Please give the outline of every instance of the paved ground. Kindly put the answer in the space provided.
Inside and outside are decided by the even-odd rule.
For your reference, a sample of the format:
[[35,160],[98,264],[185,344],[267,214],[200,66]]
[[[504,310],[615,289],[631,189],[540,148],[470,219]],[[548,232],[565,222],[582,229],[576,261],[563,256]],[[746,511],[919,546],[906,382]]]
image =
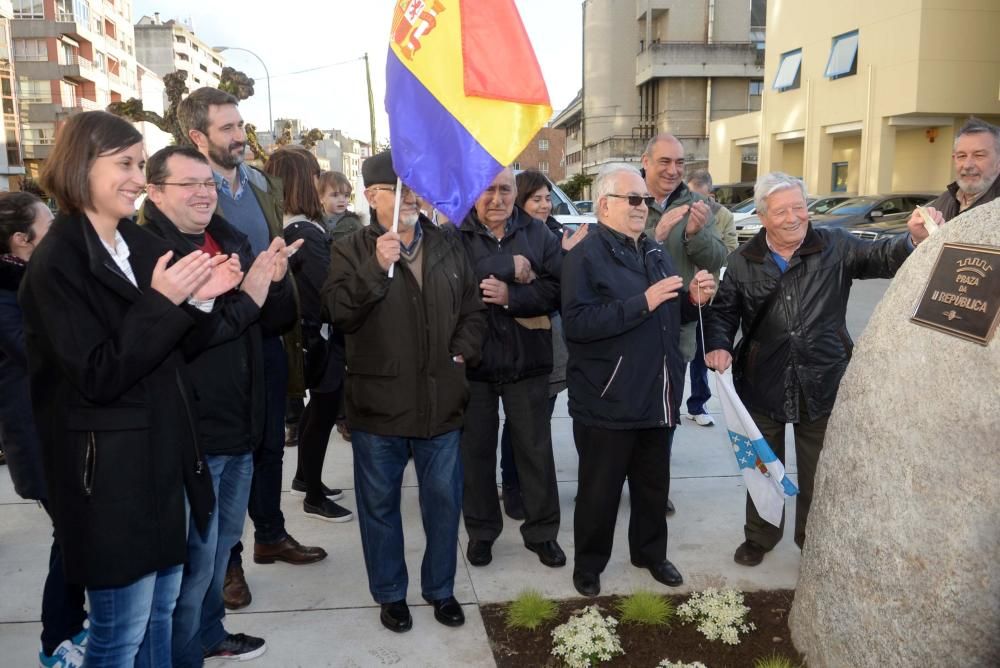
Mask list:
[[[403,511],[411,585],[409,600],[414,616],[414,630],[400,636],[382,628],[368,590],[356,521],[334,525],[307,517],[301,511],[301,499],[288,494],[295,450],[287,450],[283,504],[288,531],[303,543],[323,546],[330,555],[325,561],[307,566],[246,564],[246,573],[254,597],[251,606],[227,617],[227,629],[266,637],[269,652],[251,664],[255,668],[397,666],[494,666],[477,604],[508,600],[528,585],[555,599],[577,597],[571,581],[573,544],[572,527],[577,464],[564,392],[557,405],[552,426],[562,512],[561,544],[571,561],[562,569],[547,569],[522,544],[516,523],[509,521],[494,547],[494,562],[483,569],[469,566],[463,553],[468,539],[461,531],[455,594],[464,607],[468,622],[459,630],[439,625],[419,594],[419,566],[424,544],[417,498],[416,479],[411,465],[404,480]],[[675,435],[671,495],[678,512],[669,521],[670,537],[668,555],[686,578],[681,592],[726,585],[745,590],[795,587],[800,555],[789,534],[756,569],[737,566],[731,553],[742,540],[744,487],[722,426],[702,428],[685,419]],[[1,665],[14,667],[37,665],[40,595],[52,533],[43,510],[16,497],[8,476],[0,473],[0,658]],[[626,490],[621,504],[614,556],[602,578],[603,593],[627,593],[640,587],[667,591],[646,573],[628,564],[626,532],[629,503]],[[350,445],[334,435],[327,455],[324,479],[328,485],[346,489],[345,505],[354,509]],[[848,320],[851,331],[857,337],[889,282],[879,280],[856,284]],[[787,503],[788,525],[793,526],[794,502]],[[796,469],[793,456],[786,467],[793,475]],[[719,419],[715,398],[708,408]]]

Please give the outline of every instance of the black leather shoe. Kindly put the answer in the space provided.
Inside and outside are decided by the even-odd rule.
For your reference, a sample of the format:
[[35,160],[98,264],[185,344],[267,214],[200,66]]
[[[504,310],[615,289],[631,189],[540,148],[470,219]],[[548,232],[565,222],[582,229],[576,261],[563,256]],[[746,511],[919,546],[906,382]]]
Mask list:
[[525,543],[525,547],[529,550],[537,554],[542,564],[549,567],[560,567],[566,565],[566,555],[555,540],[550,540],[536,543]]
[[675,514],[675,507],[671,500],[668,498],[666,508],[666,515],[671,516]]
[[431,605],[433,606],[435,619],[442,624],[451,627],[455,627],[462,626],[466,620],[461,606],[453,596],[442,599],[431,601]]
[[474,566],[484,566],[489,564],[492,560],[492,541],[470,539],[467,550],[467,558],[470,564]]
[[766,550],[757,544],[747,540],[738,547],[734,555],[734,561],[739,564],[746,566],[755,566],[761,563],[764,557]]
[[648,569],[653,578],[659,582],[667,586],[674,587],[680,586],[683,582],[683,577],[676,568],[668,559],[654,565],[649,565],[633,560],[632,562],[634,566]]
[[600,592],[600,582],[599,575],[591,573],[579,571],[574,571],[573,576],[573,582],[575,587],[580,594],[584,596],[591,597],[597,596]]
[[381,605],[380,621],[384,627],[394,632],[400,633],[408,631],[412,628],[412,618],[405,599]]

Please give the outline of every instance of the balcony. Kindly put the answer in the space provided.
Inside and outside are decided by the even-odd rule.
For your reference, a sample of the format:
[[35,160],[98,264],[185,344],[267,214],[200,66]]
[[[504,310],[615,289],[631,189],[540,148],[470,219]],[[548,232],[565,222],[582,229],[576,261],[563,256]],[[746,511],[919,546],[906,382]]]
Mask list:
[[764,53],[751,42],[717,42],[710,44],[702,42],[672,42],[668,43],[653,43],[636,56],[636,86],[657,78],[689,78],[712,77],[763,78],[764,70]]
[[22,144],[23,159],[27,160],[43,160],[48,158],[54,146],[55,142],[54,138],[46,138],[34,140],[25,139]]
[[66,62],[60,62],[60,72],[63,77],[70,80],[79,82],[92,81],[96,81],[101,72],[95,67],[93,62],[79,55],[74,55],[66,58]]

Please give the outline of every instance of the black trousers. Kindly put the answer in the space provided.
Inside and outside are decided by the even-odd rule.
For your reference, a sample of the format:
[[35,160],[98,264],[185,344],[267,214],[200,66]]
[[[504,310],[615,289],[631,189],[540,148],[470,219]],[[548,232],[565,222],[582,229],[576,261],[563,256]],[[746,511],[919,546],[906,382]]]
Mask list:
[[[807,521],[813,495],[814,480],[819,457],[822,449],[829,415],[809,422],[804,401],[800,406],[800,415],[806,417],[803,422],[793,423],[799,493],[796,497],[796,516],[794,532],[794,542],[801,549],[804,543]],[[760,517],[749,495],[747,493],[745,535],[746,539],[767,550],[773,549],[783,536],[784,522],[783,511],[780,526],[775,527]],[[751,411],[751,416],[779,460],[785,464],[785,439],[786,423],[773,420],[764,414]]]
[[470,539],[492,541],[502,532],[503,522],[496,486],[496,474],[499,424],[498,403],[502,398],[505,417],[510,429],[512,447],[519,477],[526,519],[520,528],[524,542],[541,542],[556,539],[560,522],[560,512],[548,410],[548,376],[542,375],[503,384],[472,381],[461,441],[461,450],[464,473],[463,514]]
[[338,408],[343,400],[343,383],[335,392],[323,392],[311,390],[309,403],[305,405],[299,425],[298,463],[295,477],[307,484],[306,502],[317,505],[323,502],[324,498],[322,480],[322,472],[326,453],[331,434],[336,422]]
[[674,428],[668,427],[630,430],[614,430],[588,426],[574,420],[573,426],[574,438],[579,458],[578,491],[574,517],[575,571],[599,574],[603,572],[611,556],[616,521],[624,482],[628,482],[631,505],[628,536],[631,561],[649,566],[666,560],[668,530],[666,520],[667,493],[670,474],[670,453]]

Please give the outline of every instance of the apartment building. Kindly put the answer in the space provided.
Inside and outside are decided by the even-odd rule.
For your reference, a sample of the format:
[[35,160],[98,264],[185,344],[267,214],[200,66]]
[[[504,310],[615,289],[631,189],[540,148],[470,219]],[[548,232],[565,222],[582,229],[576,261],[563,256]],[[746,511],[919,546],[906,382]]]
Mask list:
[[185,71],[188,75],[186,82],[190,91],[204,86],[217,87],[220,81],[223,64],[222,57],[196,35],[191,25],[173,20],[162,21],[158,12],[151,17],[143,15],[134,27],[137,59],[144,67],[162,77],[177,71]]
[[639,160],[647,139],[659,132],[672,132],[684,142],[688,162],[694,167],[707,164],[709,127],[713,121],[759,109],[764,71],[765,0],[583,0],[583,86],[580,96],[554,118],[553,126],[567,130],[566,175],[595,174],[603,163]]
[[757,155],[759,172],[781,171],[804,178],[809,192],[820,195],[838,192],[865,194],[920,191],[939,192],[954,178],[950,156],[956,131],[970,114],[1000,123],[1000,39],[1000,4],[994,0],[894,0],[890,2],[801,0],[769,3],[764,93],[761,111],[711,123],[710,168],[717,183],[744,179],[748,155]]
[[536,170],[547,175],[550,180],[558,184],[566,178],[565,161],[565,146],[567,130],[563,128],[555,128],[550,125],[542,128],[520,154],[512,165],[513,169],[530,170]]
[[58,127],[70,114],[80,111],[104,109],[109,103],[139,97],[132,16],[132,2],[128,0],[12,0],[12,37],[25,169],[28,176],[37,177],[42,163],[50,154]]
[[13,14],[13,6],[10,0],[0,0],[0,99],[3,109],[3,131],[0,136],[3,145],[0,149],[0,191],[16,190],[24,170],[21,152],[20,127],[16,91],[13,72],[12,49],[10,25]]

